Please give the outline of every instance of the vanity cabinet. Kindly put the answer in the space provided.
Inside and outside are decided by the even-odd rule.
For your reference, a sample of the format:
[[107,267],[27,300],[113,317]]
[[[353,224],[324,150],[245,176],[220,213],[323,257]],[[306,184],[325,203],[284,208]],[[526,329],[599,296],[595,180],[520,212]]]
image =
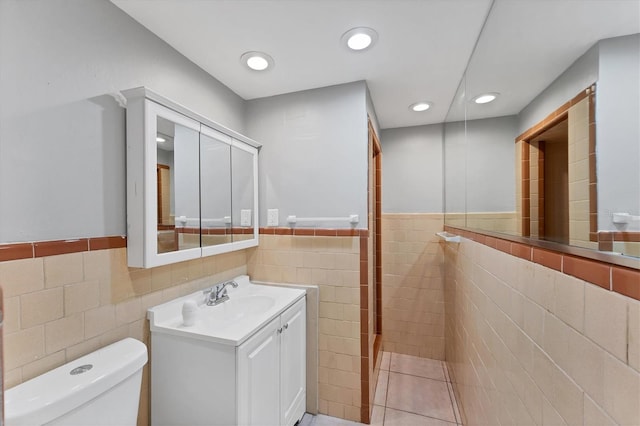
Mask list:
[[304,300],[301,300],[240,346],[237,351],[238,365],[238,423],[242,425],[293,425],[300,419],[305,410],[306,398],[306,314]]
[[167,332],[155,332],[152,328],[151,345],[151,425],[219,425],[292,426],[303,417],[306,407],[306,298],[303,296],[237,346],[211,341],[205,337],[196,335],[186,335],[179,326]]
[[145,88],[141,87],[122,92],[127,100],[127,253],[129,266],[148,268],[251,247],[258,246],[258,143]]

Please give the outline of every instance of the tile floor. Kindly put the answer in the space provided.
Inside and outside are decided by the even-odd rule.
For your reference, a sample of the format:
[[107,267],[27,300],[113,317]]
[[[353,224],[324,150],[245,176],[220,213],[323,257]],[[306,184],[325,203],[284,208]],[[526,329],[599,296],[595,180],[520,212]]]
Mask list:
[[[383,352],[380,374],[375,395],[371,425],[380,426],[454,426],[462,424],[454,394],[444,362],[440,361],[393,353]],[[309,426],[354,426],[362,424],[322,415],[310,418],[306,417],[300,425]]]

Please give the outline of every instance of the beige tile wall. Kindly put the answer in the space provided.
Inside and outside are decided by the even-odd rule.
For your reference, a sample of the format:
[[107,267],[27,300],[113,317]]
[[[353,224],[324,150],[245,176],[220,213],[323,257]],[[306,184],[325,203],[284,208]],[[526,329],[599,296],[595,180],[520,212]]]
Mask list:
[[383,351],[393,352],[442,360],[444,359],[444,320],[443,251],[436,233],[443,230],[443,214],[383,214],[382,220],[383,260],[383,286],[382,290],[383,312]]
[[[198,290],[190,281],[211,275],[211,284],[246,273],[246,250],[146,270],[127,268],[126,248],[120,248],[4,262],[0,262],[0,284],[3,289],[5,307],[4,338],[4,385],[9,388],[111,343],[127,337],[139,339],[149,346],[149,326],[145,316],[147,308]],[[148,425],[149,378],[147,365],[144,372],[138,425]]]
[[286,235],[261,235],[259,248],[250,249],[248,256],[248,273],[254,280],[276,282],[318,285],[320,291],[319,314],[319,396],[318,407],[320,413],[355,421],[359,421],[361,416],[360,349],[360,268],[359,237],[290,236]]
[[465,425],[510,424],[552,425],[611,424],[636,425],[640,423],[640,315],[640,302],[561,273],[507,254],[464,238],[461,244],[447,244],[445,257],[446,341],[446,357],[458,399],[461,403]]
[[540,210],[539,201],[539,181],[540,173],[544,173],[538,168],[540,153],[539,143],[534,141],[529,146],[530,150],[529,154],[530,158],[530,236],[536,238],[540,236],[539,223],[539,214]]
[[512,212],[468,212],[466,216],[467,223],[466,227],[470,228],[486,230],[503,233],[514,234],[517,228],[516,223],[516,211]]
[[590,222],[589,187],[590,183],[589,176],[589,96],[569,109],[568,132],[568,164],[569,200],[569,216],[570,244],[588,248],[598,249],[597,242],[589,241]]

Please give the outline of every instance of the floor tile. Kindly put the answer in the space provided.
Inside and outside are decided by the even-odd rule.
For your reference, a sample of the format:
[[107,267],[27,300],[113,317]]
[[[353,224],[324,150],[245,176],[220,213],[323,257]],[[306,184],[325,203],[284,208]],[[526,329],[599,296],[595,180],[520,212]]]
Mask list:
[[342,419],[325,415],[319,414],[315,416],[310,426],[360,426],[364,424]]
[[390,371],[438,380],[445,381],[445,377],[443,368],[442,361],[435,360],[407,355],[393,353],[391,357],[390,367]]
[[447,383],[454,411],[454,414],[456,418],[456,422],[459,424],[462,424],[462,420],[460,415],[459,408],[457,404],[457,400],[451,383]]
[[378,381],[376,387],[374,398],[374,404],[384,406],[386,403],[388,384],[389,371],[381,370],[379,374]]
[[386,407],[398,410],[406,411],[451,422],[456,421],[446,382],[440,381],[409,375],[390,372],[388,387]]
[[383,352],[381,363],[381,370],[389,370],[389,369],[391,354],[390,352]]
[[454,426],[457,424],[436,419],[402,411],[386,408],[384,415],[384,426]]

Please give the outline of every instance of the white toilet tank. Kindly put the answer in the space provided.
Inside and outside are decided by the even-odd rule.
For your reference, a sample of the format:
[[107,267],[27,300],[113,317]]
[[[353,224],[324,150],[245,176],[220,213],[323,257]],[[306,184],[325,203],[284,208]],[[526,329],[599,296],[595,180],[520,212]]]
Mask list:
[[147,348],[143,343],[132,338],[126,338],[73,361],[5,391],[5,421],[7,426],[37,425],[114,426],[136,425],[143,367],[147,361]]

